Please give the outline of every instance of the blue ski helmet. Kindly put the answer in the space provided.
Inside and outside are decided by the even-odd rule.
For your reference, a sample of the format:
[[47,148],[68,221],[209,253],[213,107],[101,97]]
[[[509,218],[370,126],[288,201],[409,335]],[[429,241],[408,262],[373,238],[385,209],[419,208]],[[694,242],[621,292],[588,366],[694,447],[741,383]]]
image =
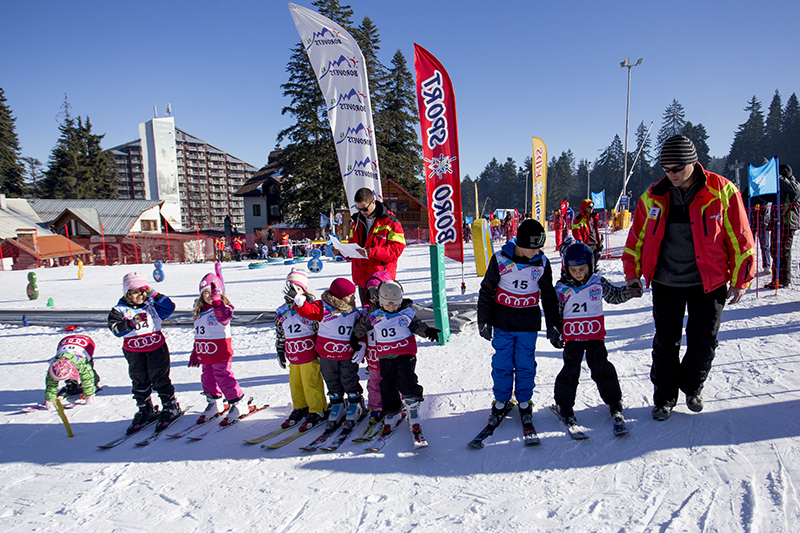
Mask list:
[[[579,241],[569,246],[564,254],[563,261],[566,267],[574,267],[584,265],[589,265],[589,274],[594,273],[594,255],[590,247]],[[572,277],[569,272],[568,268],[565,268],[566,272],[568,276]]]

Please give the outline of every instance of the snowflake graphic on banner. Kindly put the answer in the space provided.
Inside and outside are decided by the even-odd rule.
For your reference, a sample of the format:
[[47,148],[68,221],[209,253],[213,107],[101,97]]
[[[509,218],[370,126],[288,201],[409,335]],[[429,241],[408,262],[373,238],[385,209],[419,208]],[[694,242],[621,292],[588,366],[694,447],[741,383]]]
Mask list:
[[435,175],[441,180],[445,173],[452,174],[453,170],[452,162],[454,162],[458,157],[449,157],[443,154],[438,155],[440,156],[429,159],[425,158],[425,162],[429,164],[430,174],[428,175],[429,179]]
[[540,182],[536,182],[534,186],[534,189],[535,197],[539,197],[543,196],[543,184]]

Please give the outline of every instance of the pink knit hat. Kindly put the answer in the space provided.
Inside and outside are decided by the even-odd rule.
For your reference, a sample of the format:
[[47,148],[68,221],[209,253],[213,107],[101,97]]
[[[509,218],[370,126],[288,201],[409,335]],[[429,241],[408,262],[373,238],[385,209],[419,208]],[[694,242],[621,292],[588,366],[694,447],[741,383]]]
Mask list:
[[347,298],[355,293],[355,285],[349,280],[345,278],[336,278],[332,283],[329,290],[332,295],[340,299]]
[[123,278],[123,290],[126,294],[130,289],[137,289],[150,285],[145,275],[139,272],[132,272],[127,274]]
[[391,274],[385,270],[380,270],[372,274],[367,280],[365,284],[365,289],[379,286],[383,282],[392,280]]
[[218,285],[219,283],[217,276],[214,273],[210,273],[205,275],[201,281],[199,285],[199,295],[203,296],[202,295],[205,289],[210,288],[213,281],[217,281]]
[[287,277],[286,280],[287,283],[291,283],[297,285],[303,289],[304,291],[308,291],[307,282],[308,284],[308,274],[303,270],[299,268],[293,268]]

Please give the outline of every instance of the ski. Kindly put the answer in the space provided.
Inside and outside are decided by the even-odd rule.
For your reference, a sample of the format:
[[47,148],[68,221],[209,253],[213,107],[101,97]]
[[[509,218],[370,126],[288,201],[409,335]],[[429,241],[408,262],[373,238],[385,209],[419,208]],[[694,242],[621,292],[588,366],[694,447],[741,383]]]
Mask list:
[[383,430],[383,417],[379,418],[371,418],[368,424],[357,438],[352,439],[351,443],[363,443],[370,442],[381,434]]
[[613,432],[615,436],[622,436],[628,434],[630,430],[629,429],[624,418],[620,412],[618,416],[613,416]]
[[172,438],[180,438],[184,437],[207,424],[211,421],[225,414],[228,411],[229,407],[226,403],[224,410],[204,420],[204,415],[202,415],[194,425],[190,426],[179,432],[167,435],[167,437]]
[[[48,411],[46,404],[38,404],[34,406],[23,407],[19,410],[24,413],[29,413],[34,412],[42,410]],[[75,408],[80,403],[71,403],[67,404],[63,404],[63,409],[67,410]]]
[[326,446],[321,447],[320,449],[327,452],[332,452],[337,450],[349,437],[354,430],[369,414],[369,410],[365,410],[356,421],[349,420],[345,420],[342,425],[342,431]]
[[285,428],[284,427],[280,427],[273,431],[268,433],[252,439],[248,439],[244,440],[245,443],[250,444],[258,444],[274,437],[278,435],[294,428],[300,424],[296,424]]
[[279,441],[271,444],[262,444],[260,448],[267,449],[276,449],[282,447],[307,434],[313,429],[325,423],[326,423],[326,419],[322,419],[315,424],[304,431],[300,431],[299,429],[295,432]]
[[168,423],[162,426],[157,421],[156,427],[153,433],[148,437],[144,440],[135,443],[136,446],[146,446],[157,440],[165,431],[165,430],[171,426],[185,414],[192,407],[190,406],[180,410],[175,418]]
[[589,438],[589,436],[585,434],[580,426],[576,423],[571,423],[566,420],[560,413],[556,405],[551,405],[550,409],[567,427],[569,434],[573,439],[578,440],[585,440]]
[[418,423],[413,425],[412,430],[414,441],[414,450],[418,450],[423,448],[427,448],[429,445],[423,434],[421,425]]
[[328,421],[322,434],[309,444],[305,446],[300,447],[300,451],[310,452],[314,452],[328,440],[343,424],[344,420],[339,421]]
[[188,439],[196,441],[201,440],[210,434],[214,434],[232,426],[236,423],[250,416],[266,409],[270,405],[266,404],[259,407],[255,407],[248,403],[249,406],[254,408],[248,412],[229,422],[225,425],[220,424],[211,428],[199,435],[191,435],[187,436]]
[[527,424],[524,422],[522,423],[523,429],[523,440],[525,445],[533,446],[541,444],[541,441],[538,435],[532,422]]
[[395,425],[384,424],[383,431],[374,443],[363,450],[367,453],[375,453],[380,451],[384,447],[386,443],[396,432],[396,430],[402,421],[405,420],[406,414],[404,410]]
[[115,447],[154,424],[157,422],[157,418],[144,425],[139,429],[129,434],[125,434],[113,440],[108,443],[102,445],[98,445],[98,448],[103,449],[109,449]]
[[515,400],[509,400],[505,405],[501,415],[494,424],[491,415],[489,422],[473,440],[468,443],[469,448],[481,449],[485,446],[484,441],[487,438],[492,435],[495,430],[517,404]]

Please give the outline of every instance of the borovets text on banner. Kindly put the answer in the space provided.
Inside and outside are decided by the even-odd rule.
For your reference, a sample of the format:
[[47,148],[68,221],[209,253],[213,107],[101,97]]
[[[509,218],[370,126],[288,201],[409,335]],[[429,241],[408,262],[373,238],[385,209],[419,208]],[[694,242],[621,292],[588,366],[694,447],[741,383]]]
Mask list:
[[546,215],[547,173],[547,151],[546,146],[543,140],[535,137],[532,138],[533,152],[533,200],[534,198],[532,218],[540,222],[543,227],[547,227]]
[[335,144],[350,213],[356,213],[354,194],[359,189],[365,187],[372,190],[380,200],[382,195],[366,67],[363,55],[352,36],[341,26],[316,12],[289,2],[289,8],[327,104],[327,112]]
[[450,78],[440,62],[424,48],[415,43],[415,64],[417,97],[421,127],[430,235],[432,244],[443,244],[447,257],[463,263],[462,215],[455,99]]

